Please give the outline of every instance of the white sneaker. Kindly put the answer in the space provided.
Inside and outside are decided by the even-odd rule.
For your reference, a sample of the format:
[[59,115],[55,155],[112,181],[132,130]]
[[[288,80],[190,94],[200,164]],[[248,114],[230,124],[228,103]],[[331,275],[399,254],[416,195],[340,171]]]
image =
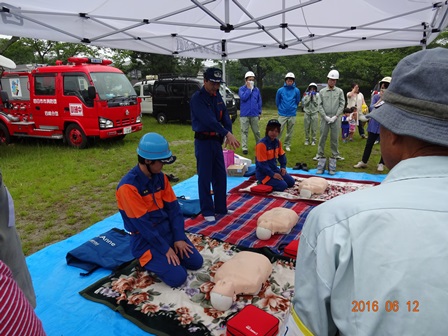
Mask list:
[[323,158],[317,154],[315,155],[317,156],[313,157],[313,160],[317,161],[321,158]]
[[286,146],[285,150],[289,152],[291,150],[289,146]]
[[316,144],[313,140],[311,144],[313,146],[315,146]]
[[377,170],[377,171],[382,172],[384,171],[384,165],[380,163],[379,165],[378,163]]
[[379,141],[377,139],[374,143],[374,145],[380,144],[379,143]]
[[367,164],[362,161],[359,162],[355,165],[352,167],[357,168],[366,168],[367,166]]
[[216,220],[215,217],[216,216],[204,216],[204,219],[208,222],[212,222]]
[[309,145],[309,141],[305,141],[304,145],[307,146]]
[[340,161],[345,160],[345,158],[339,155],[334,158],[337,160],[342,160]]

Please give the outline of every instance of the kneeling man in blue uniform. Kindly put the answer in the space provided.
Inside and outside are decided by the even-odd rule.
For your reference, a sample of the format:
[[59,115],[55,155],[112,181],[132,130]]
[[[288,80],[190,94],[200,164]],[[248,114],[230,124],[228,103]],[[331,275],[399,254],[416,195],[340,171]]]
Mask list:
[[139,260],[142,267],[154,273],[170,287],[179,287],[184,283],[187,277],[187,269],[197,270],[202,267],[203,258],[185,235],[184,224],[184,218],[167,176],[162,172],[163,164],[171,164],[176,160],[169,148],[167,140],[162,136],[156,133],[147,133],[141,139],[137,148],[138,164],[123,177],[117,188],[116,195],[119,211],[123,219],[125,229],[132,234],[131,247],[133,256]]

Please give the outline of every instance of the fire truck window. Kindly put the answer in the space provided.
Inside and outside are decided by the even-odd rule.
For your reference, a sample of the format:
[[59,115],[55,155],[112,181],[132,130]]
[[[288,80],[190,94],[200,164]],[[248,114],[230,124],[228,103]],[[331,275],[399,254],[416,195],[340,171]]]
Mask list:
[[38,95],[55,95],[55,78],[54,76],[50,76],[46,77],[44,76],[40,77],[39,75],[39,77],[35,77],[35,81],[34,85],[35,89],[35,94]]
[[72,77],[66,76],[68,77],[64,77],[64,95],[72,95],[76,92],[79,92],[79,88],[77,79],[76,77]]

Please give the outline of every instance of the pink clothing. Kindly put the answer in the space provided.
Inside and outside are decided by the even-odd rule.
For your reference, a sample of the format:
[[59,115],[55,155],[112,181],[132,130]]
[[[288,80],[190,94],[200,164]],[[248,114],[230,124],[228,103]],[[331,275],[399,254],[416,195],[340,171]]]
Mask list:
[[39,319],[36,315],[31,305],[13,278],[11,270],[0,260],[0,335],[5,336],[27,335],[38,336],[45,336],[41,321]]
[[349,123],[349,133],[354,133],[358,124],[357,118],[354,115],[354,113],[351,113],[348,119]]

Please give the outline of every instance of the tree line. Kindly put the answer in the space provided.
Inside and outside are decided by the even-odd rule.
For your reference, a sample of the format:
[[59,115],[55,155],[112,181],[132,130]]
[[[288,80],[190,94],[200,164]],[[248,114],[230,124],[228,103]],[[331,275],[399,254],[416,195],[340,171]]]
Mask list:
[[[328,72],[332,69],[337,69],[340,73],[340,79],[338,84],[345,92],[349,91],[352,82],[358,83],[361,90],[367,98],[375,84],[385,76],[390,76],[398,61],[410,54],[421,49],[420,47],[336,53],[316,54],[266,58],[257,58],[226,61],[226,81],[228,86],[235,89],[244,84],[244,73],[252,70],[256,76],[256,85],[264,92],[271,92],[283,85],[284,75],[288,72],[293,72],[296,77],[296,86],[304,91],[310,82],[325,83]],[[146,77],[146,75],[168,74],[196,75],[203,67],[203,59],[195,59],[153,54],[135,51],[95,47],[82,44],[67,43],[26,38],[13,37],[5,39],[0,39],[0,54],[12,59],[17,64],[55,64],[56,60],[61,60],[65,63],[69,57],[77,55],[81,56],[109,58],[113,61],[113,65],[131,77],[131,74],[139,74],[138,78],[129,78],[135,81]],[[446,47],[448,31],[444,31],[426,48]]]

